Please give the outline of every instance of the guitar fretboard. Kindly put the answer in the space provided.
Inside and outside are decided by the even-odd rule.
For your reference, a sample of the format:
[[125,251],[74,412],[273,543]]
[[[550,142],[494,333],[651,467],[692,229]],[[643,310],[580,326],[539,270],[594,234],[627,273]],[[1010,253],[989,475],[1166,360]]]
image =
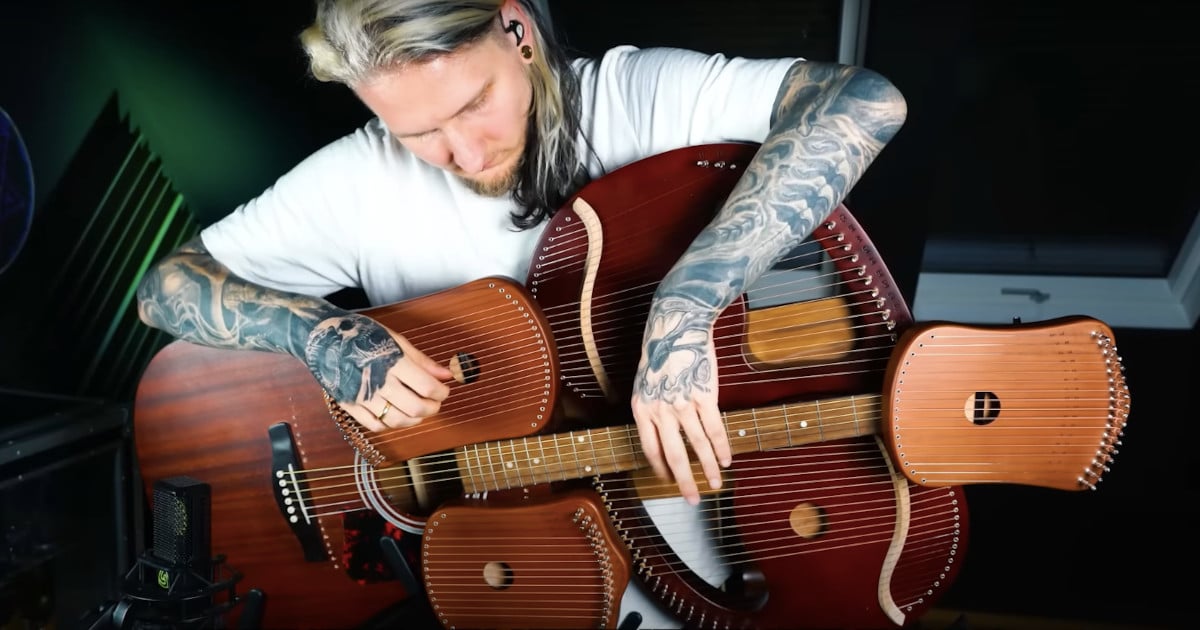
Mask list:
[[[459,448],[456,452],[458,470],[467,493],[479,493],[631,470],[649,467],[640,446],[636,425],[624,425],[476,444]],[[722,413],[733,454],[764,451],[878,433],[883,398],[878,395],[863,395],[789,404]]]

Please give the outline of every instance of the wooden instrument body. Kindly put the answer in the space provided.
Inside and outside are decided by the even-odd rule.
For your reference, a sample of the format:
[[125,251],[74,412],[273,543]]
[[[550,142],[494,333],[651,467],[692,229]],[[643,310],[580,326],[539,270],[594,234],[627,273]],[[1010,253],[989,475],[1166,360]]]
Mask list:
[[[519,458],[518,440],[554,429],[561,385],[585,423],[628,424],[628,401],[652,289],[724,200],[756,146],[732,144],[695,147],[648,159],[589,185],[552,219],[531,265],[528,291],[509,280],[492,277],[424,298],[363,311],[404,335],[438,362],[472,366],[473,378],[452,384],[452,394],[439,414],[412,428],[368,435],[330,406],[307,368],[291,357],[262,352],[217,350],[176,341],[158,354],[142,376],[135,408],[135,442],[147,489],[158,478],[188,474],[213,485],[212,549],[244,575],[242,586],[267,593],[265,627],[342,627],[358,625],[409,593],[372,575],[356,575],[344,564],[352,541],[342,515],[369,508],[427,535],[425,517],[442,499],[420,495],[409,461],[454,447],[503,439],[493,452]],[[820,255],[829,291],[815,298],[753,309],[741,298],[717,320],[721,408],[734,411],[772,403],[883,391],[888,407],[883,426],[889,449],[859,437],[799,448],[789,425],[787,446],[767,452],[741,449],[730,472],[732,493],[723,508],[731,517],[749,588],[723,592],[686,571],[643,508],[628,473],[599,474],[595,480],[611,519],[640,558],[636,571],[653,595],[689,624],[741,627],[891,627],[917,618],[952,581],[966,546],[965,503],[957,484],[978,478],[933,476],[947,440],[963,438],[941,433],[950,424],[986,431],[959,402],[983,391],[1016,397],[998,386],[952,393],[952,414],[926,415],[918,402],[934,402],[946,374],[926,339],[909,347],[916,334],[944,336],[948,329],[912,325],[911,315],[865,233],[842,206],[809,239]],[[1078,322],[1100,338],[1098,356],[1076,357],[1089,339],[1045,325],[1036,339],[1022,334],[990,337],[992,345],[1050,344],[1038,356],[1057,356],[1066,363],[1042,363],[1043,371],[1071,370],[1076,382],[1114,368],[1111,332],[1093,321]],[[1089,478],[1099,476],[1094,466],[1078,464],[1076,441],[1100,437],[1105,464],[1128,414],[1128,392],[1121,376],[1099,378],[1114,391],[1084,417],[1071,420],[1059,457]],[[295,451],[295,477],[311,509],[302,512],[319,532],[319,558],[301,546],[286,514],[277,509],[279,472],[268,430],[287,426]],[[952,371],[965,388],[972,372],[1004,372],[960,356]],[[1019,466],[993,481],[1060,482],[1058,477],[1019,477]],[[564,493],[543,506],[555,513],[579,497]],[[530,526],[545,514],[531,506],[513,520]],[[903,354],[895,352],[897,336],[914,328]],[[532,495],[550,497],[548,472]],[[444,503],[455,515],[478,504]],[[885,451],[903,454],[895,470]],[[576,461],[578,477],[593,468]],[[994,430],[983,439],[1002,444]],[[456,538],[444,528],[439,542]]]
[[[436,361],[446,363],[465,352],[478,364],[479,376],[473,383],[453,383],[451,398],[437,415],[414,427],[377,433],[345,434],[334,421],[319,384],[301,361],[290,356],[260,351],[216,349],[180,341],[171,342],[153,358],[140,380],[134,411],[134,442],[148,497],[154,480],[184,474],[211,485],[212,552],[226,555],[228,566],[242,573],[241,589],[260,588],[268,597],[263,626],[286,628],[323,628],[356,626],[408,595],[395,581],[372,583],[352,575],[345,562],[347,539],[343,514],[370,507],[372,498],[397,511],[396,517],[420,531],[425,515],[403,469],[404,459],[486,439],[529,434],[549,424],[556,383],[551,368],[555,359],[539,312],[530,305],[521,286],[504,278],[489,278],[433,295],[362,311],[404,335]],[[308,560],[286,516],[277,507],[279,479],[268,429],[284,422],[293,436],[307,507],[301,511],[318,530],[325,557]],[[384,461],[371,468],[353,445],[357,438]],[[376,491],[363,483],[363,470],[393,478]]]
[[[618,169],[585,187],[554,215],[535,251],[526,284],[546,314],[562,361],[563,397],[581,409],[581,417],[623,423],[628,420],[633,377],[640,357],[642,336],[654,288],[719,209],[759,146],[747,143],[719,143],[672,150]],[[907,305],[870,240],[847,209],[842,205],[805,240],[809,249],[819,249],[826,257],[818,282],[833,295],[816,292],[810,287],[798,287],[794,295],[778,290],[773,297],[812,303],[809,323],[791,307],[763,308],[757,315],[761,328],[770,329],[769,337],[798,340],[801,348],[792,353],[781,352],[776,344],[756,339],[749,327],[755,316],[744,295],[727,308],[714,325],[720,381],[719,399],[722,409],[738,409],[782,400],[879,390],[883,370],[897,334],[913,321]],[[831,328],[845,330],[848,323],[852,332],[840,342],[820,342]]]
[[[633,376],[640,358],[642,334],[654,288],[724,202],[758,148],[758,144],[726,143],[684,148],[654,156],[610,173],[582,190],[555,215],[538,246],[526,283],[547,315],[562,359],[563,397],[587,419],[619,424],[628,422]],[[823,259],[820,265],[810,265],[820,292],[801,284],[793,294],[776,289],[772,297],[783,304],[752,309],[745,294],[725,310],[715,324],[721,409],[742,409],[779,401],[815,399],[827,395],[879,392],[896,337],[912,323],[912,315],[870,239],[845,206],[838,206],[804,244]],[[601,475],[597,486],[622,499],[619,520],[638,524],[625,540],[651,570],[641,575],[661,601],[673,603],[687,620],[770,627],[817,627],[847,623],[854,627],[889,627],[888,614],[880,610],[874,586],[861,567],[880,566],[889,541],[832,554],[805,556],[812,561],[829,557],[830,563],[813,565],[811,575],[837,593],[819,593],[805,586],[805,577],[784,567],[795,556],[747,548],[747,557],[767,554],[754,568],[773,594],[760,602],[761,593],[738,596],[713,588],[684,566],[638,501],[635,487],[626,475]],[[732,509],[750,542],[779,519],[754,512],[736,498]],[[737,456],[730,476],[739,479],[781,455],[776,452]],[[779,505],[806,503],[801,489],[774,485]],[[961,497],[951,492],[937,510],[951,520]],[[738,482],[734,497],[755,494],[753,482]],[[838,568],[852,565],[859,569],[849,574]],[[895,503],[891,486],[881,490]],[[815,549],[826,543],[824,539],[809,545]]]
[[457,500],[441,505],[427,525],[422,546],[422,573],[427,594],[439,620],[448,627],[527,628],[616,628],[621,596],[630,580],[630,561],[595,492],[582,488],[547,494],[497,500]]
[[674,517],[652,517],[641,507],[636,485],[627,476],[608,476],[601,486],[619,531],[639,562],[639,577],[652,594],[688,626],[770,629],[809,628],[887,629],[911,625],[945,593],[957,574],[969,540],[965,498],[960,487],[928,488],[911,484],[893,470],[874,438],[857,438],[739,456],[723,501],[706,496],[701,512],[724,515],[706,525],[724,533],[714,552],[733,577],[723,585],[707,582],[672,545]]

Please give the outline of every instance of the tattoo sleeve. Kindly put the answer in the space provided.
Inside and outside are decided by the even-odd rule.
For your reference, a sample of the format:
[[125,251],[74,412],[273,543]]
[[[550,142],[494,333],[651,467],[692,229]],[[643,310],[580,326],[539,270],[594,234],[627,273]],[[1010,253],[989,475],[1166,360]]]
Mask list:
[[305,360],[307,341],[317,324],[329,318],[349,314],[322,299],[272,290],[240,279],[212,257],[197,236],[149,270],[138,287],[139,315],[143,322],[185,340],[212,347],[250,349],[284,352]]
[[[649,375],[658,370],[674,352],[689,351],[695,358],[691,370],[697,378],[710,368],[695,349],[708,341],[711,325],[720,312],[781,257],[809,236],[817,224],[826,219],[905,121],[906,107],[903,97],[889,81],[873,71],[841,65],[802,61],[790,68],[774,104],[770,133],[716,217],[700,234],[660,284],[649,317],[647,331]],[[666,383],[651,383],[643,378],[639,383],[643,396],[664,397]],[[692,379],[685,373],[673,384],[681,386]]]

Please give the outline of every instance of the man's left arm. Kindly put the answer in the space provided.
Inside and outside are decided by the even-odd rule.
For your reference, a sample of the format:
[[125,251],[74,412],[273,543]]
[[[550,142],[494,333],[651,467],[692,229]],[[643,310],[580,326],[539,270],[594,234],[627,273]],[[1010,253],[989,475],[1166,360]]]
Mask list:
[[836,208],[904,122],[907,104],[898,89],[875,71],[836,64],[799,61],[788,70],[773,107],[770,132],[719,212],[660,283],[651,306],[632,401],[643,449],[652,468],[663,479],[675,478],[684,496],[695,505],[699,498],[684,440],[690,444],[712,488],[720,487],[720,467],[731,464],[730,447],[717,403],[718,377],[712,325],[721,312],[777,260],[804,240]]

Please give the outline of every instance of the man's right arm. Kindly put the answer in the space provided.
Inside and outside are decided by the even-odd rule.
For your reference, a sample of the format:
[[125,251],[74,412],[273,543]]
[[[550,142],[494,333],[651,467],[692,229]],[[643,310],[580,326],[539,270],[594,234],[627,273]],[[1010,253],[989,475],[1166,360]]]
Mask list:
[[410,426],[436,413],[449,391],[444,381],[452,377],[448,369],[433,362],[405,339],[365,315],[343,310],[320,298],[270,289],[241,279],[213,257],[198,236],[162,260],[147,273],[138,287],[139,315],[144,323],[186,341],[217,348],[261,350],[291,354],[304,363],[324,389],[357,421],[372,430]]
[[305,361],[307,342],[315,326],[328,318],[349,314],[320,298],[273,290],[242,280],[213,258],[200,239],[196,237],[165,258],[147,272],[138,289],[139,317],[148,325],[190,342],[212,347],[263,350],[286,353]]

